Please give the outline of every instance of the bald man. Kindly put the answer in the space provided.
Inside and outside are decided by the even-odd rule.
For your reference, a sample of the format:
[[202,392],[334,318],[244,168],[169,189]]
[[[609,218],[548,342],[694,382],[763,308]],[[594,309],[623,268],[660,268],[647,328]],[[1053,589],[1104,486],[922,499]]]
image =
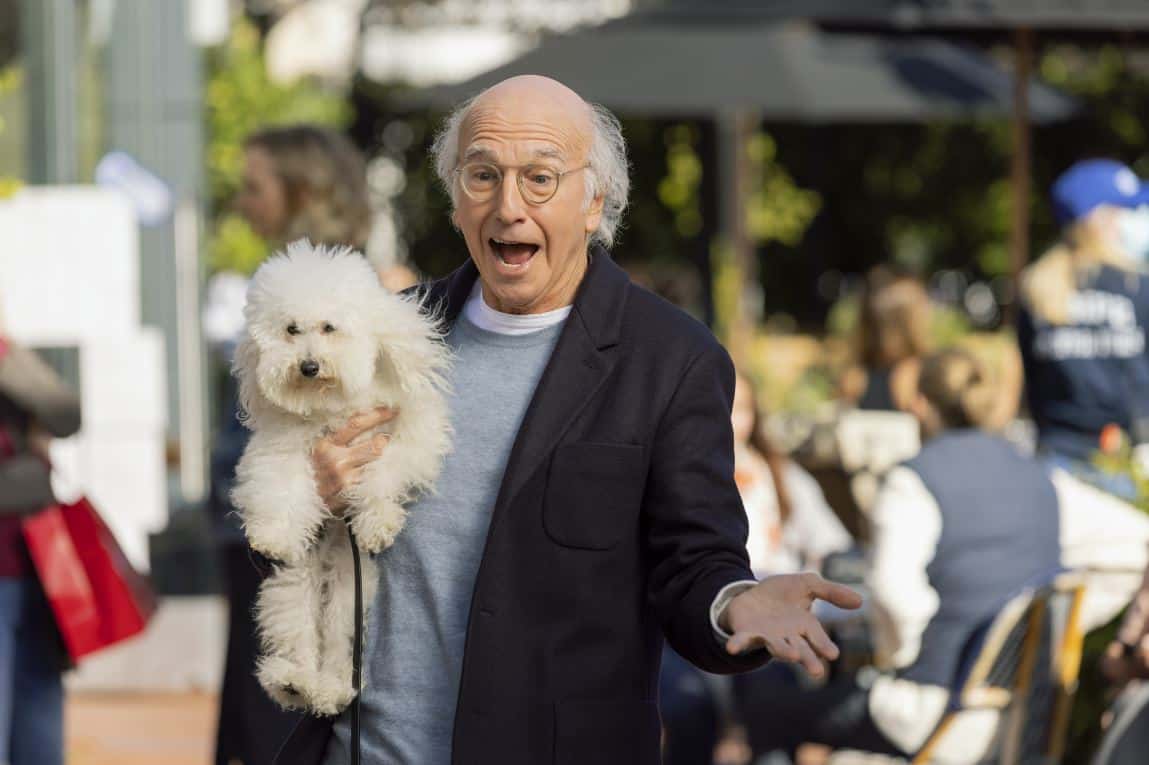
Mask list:
[[[658,668],[664,636],[677,652],[708,672],[729,673],[757,668],[773,655],[818,673],[838,652],[809,610],[816,597],[856,608],[857,594],[810,575],[753,580],[745,547],[747,523],[734,480],[730,415],[735,377],[730,358],[706,328],[629,280],[608,254],[628,200],[627,159],[618,120],[552,79],[519,76],[464,102],[449,118],[433,149],[437,172],[452,201],[452,218],[470,257],[456,272],[426,288],[427,304],[442,309],[454,352],[450,405],[455,437],[435,492],[412,503],[405,531],[380,558],[381,576],[366,643],[361,738],[363,762],[417,765],[654,765],[659,762]],[[334,515],[343,511],[343,493],[384,446],[359,438],[395,414],[363,412],[314,450],[317,488]],[[350,764],[355,737],[346,714],[336,720],[305,718],[280,753],[280,764]]]

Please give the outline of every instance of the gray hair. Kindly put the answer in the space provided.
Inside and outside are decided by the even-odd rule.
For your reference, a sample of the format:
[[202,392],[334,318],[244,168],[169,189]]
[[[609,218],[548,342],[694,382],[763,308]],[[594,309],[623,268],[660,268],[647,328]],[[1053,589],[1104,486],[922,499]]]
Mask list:
[[[598,227],[591,235],[590,243],[599,243],[608,248],[612,246],[627,206],[630,185],[625,140],[618,120],[606,107],[587,103],[591,112],[592,138],[585,178],[585,203],[601,195],[603,199],[602,217]],[[431,152],[437,176],[450,198],[453,207],[459,190],[453,180],[458,163],[459,137],[462,125],[476,99],[472,97],[456,107],[447,118],[434,141]]]

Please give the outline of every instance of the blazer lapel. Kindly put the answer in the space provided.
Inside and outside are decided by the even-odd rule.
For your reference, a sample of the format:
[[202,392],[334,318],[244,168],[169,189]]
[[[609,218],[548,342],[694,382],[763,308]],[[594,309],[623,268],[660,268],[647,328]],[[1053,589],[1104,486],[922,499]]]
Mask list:
[[478,270],[469,257],[462,265],[445,277],[435,281],[421,284],[408,290],[403,294],[412,292],[418,296],[429,313],[444,323],[446,327],[451,327],[463,309],[478,276]]
[[527,480],[549,455],[575,418],[608,377],[617,360],[616,353],[629,278],[602,248],[594,248],[587,273],[576,296],[573,307],[530,402],[508,459],[491,523],[492,529]]

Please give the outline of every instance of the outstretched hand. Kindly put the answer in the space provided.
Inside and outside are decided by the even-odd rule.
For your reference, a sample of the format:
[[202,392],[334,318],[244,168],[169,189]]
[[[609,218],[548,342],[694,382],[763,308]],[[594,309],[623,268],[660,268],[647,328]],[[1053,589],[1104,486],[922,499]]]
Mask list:
[[820,599],[844,609],[856,609],[862,605],[862,597],[850,588],[830,582],[813,573],[770,576],[732,599],[719,619],[719,625],[732,635],[725,645],[729,654],[738,654],[750,649],[764,647],[777,659],[802,665],[811,676],[820,677],[825,672],[822,660],[831,661],[838,657],[840,651],[811,612],[813,602]]

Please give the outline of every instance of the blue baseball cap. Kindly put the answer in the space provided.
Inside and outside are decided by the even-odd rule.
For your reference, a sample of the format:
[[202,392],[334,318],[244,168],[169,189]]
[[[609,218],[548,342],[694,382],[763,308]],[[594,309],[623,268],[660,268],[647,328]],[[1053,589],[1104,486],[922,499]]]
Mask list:
[[1095,159],[1078,162],[1065,171],[1055,182],[1051,190],[1052,201],[1058,222],[1064,225],[1083,217],[1100,205],[1109,205],[1133,209],[1149,202],[1149,184],[1140,178],[1127,166],[1115,160]]

